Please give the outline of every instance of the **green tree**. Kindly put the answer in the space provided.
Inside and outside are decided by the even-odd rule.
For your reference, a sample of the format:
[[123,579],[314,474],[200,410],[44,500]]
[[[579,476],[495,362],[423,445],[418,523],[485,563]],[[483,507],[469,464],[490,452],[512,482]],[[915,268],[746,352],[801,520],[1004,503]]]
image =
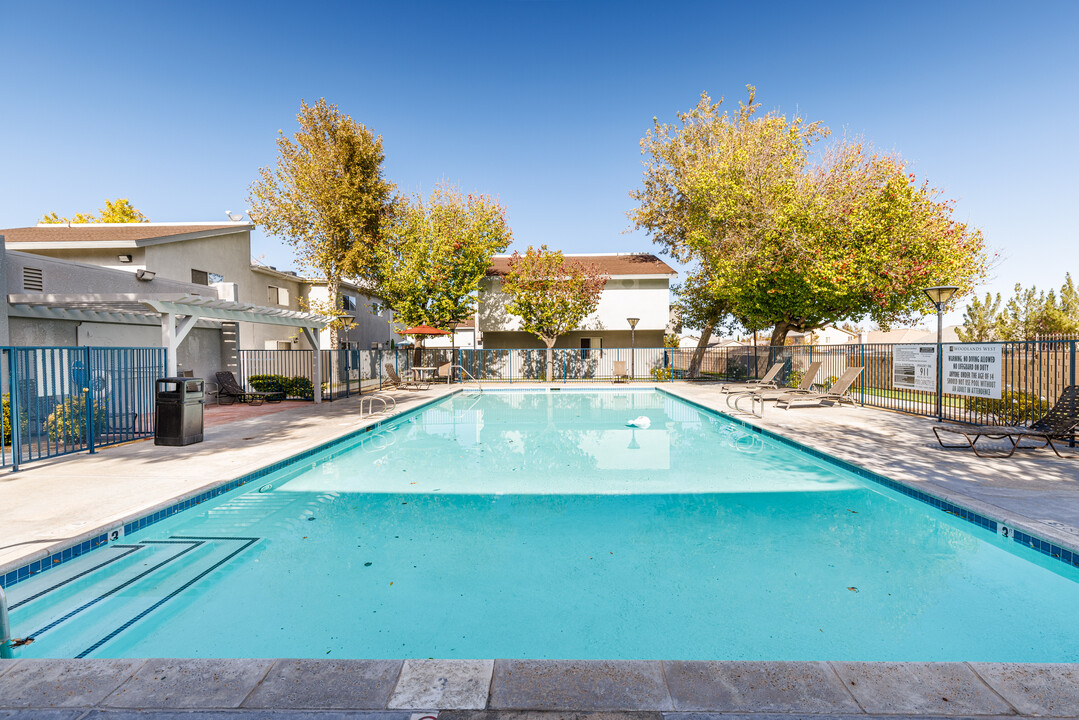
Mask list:
[[714,295],[729,300],[734,315],[756,327],[773,327],[772,344],[781,345],[790,330],[805,332],[845,320],[858,320],[867,316],[882,324],[908,319],[930,307],[921,290],[926,285],[949,283],[966,293],[985,273],[985,246],[980,232],[951,219],[952,205],[925,183],[919,184],[898,157],[874,154],[859,142],[842,142],[822,153],[819,162],[811,163],[815,143],[829,134],[823,125],[770,112],[760,116],[753,86],[749,86],[749,97],[731,117],[704,93],[695,110],[679,114],[678,125],[655,123],[641,143],[645,164],[643,186],[632,195],[639,205],[629,214],[637,229],[645,230],[677,260],[701,262],[714,286]]
[[1060,289],[1059,297],[1051,288],[1048,292],[1038,291],[1034,285],[1027,289],[1016,283],[1013,297],[1009,300],[1000,315],[997,325],[997,334],[1001,340],[1014,341],[1031,340],[1041,336],[1079,334],[1079,294],[1069,273]]
[[[312,310],[336,317],[341,277],[348,275],[369,281],[378,272],[374,261],[381,238],[381,229],[387,217],[392,214],[394,185],[383,177],[383,139],[322,98],[310,107],[303,100],[297,118],[300,128],[291,139],[280,132],[277,141],[278,159],[275,167],[260,168],[258,180],[251,185],[249,198],[251,219],[270,234],[282,238],[292,245],[300,264],[327,280],[327,302],[309,304]],[[331,347],[338,347],[338,332],[344,324],[339,321],[331,325]]]
[[450,332],[475,312],[477,288],[490,266],[492,256],[507,249],[513,236],[505,218],[505,209],[486,195],[463,195],[456,189],[438,186],[427,201],[417,195],[401,204],[392,219],[385,225],[382,244],[378,248],[377,280],[375,290],[383,305],[393,310],[395,321],[405,327],[427,325]]
[[984,302],[974,295],[966,308],[962,327],[957,329],[957,334],[961,342],[990,342],[998,339],[1002,298],[999,292],[995,297],[987,291]]
[[561,252],[549,250],[544,244],[538,250],[530,245],[524,255],[516,251],[510,259],[509,270],[502,283],[502,292],[510,296],[506,311],[521,318],[521,329],[540,338],[547,346],[547,381],[553,380],[553,347],[558,337],[575,328],[590,314],[595,311],[608,277],[595,266],[566,260]]
[[133,206],[128,199],[122,198],[115,201],[105,200],[105,208],[99,209],[100,217],[93,214],[78,213],[71,218],[63,218],[54,212],[46,214],[40,222],[48,224],[87,223],[140,223],[149,222],[148,218]]

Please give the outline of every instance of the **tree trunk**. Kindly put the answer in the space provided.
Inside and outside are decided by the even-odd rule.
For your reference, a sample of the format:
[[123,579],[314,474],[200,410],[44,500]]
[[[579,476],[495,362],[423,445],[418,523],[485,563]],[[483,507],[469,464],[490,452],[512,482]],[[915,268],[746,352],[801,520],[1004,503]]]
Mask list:
[[547,366],[546,378],[548,382],[553,381],[553,352],[552,348],[555,343],[556,339],[547,340],[545,337],[544,340],[547,346],[546,353],[546,368]]
[[[327,276],[327,289],[329,306],[332,310],[332,314],[336,316],[340,279],[336,277],[331,277]],[[329,349],[336,350],[339,346],[339,337],[340,331],[335,317],[333,322],[329,327]]]
[[702,329],[700,338],[698,344],[693,353],[687,372],[687,377],[692,378],[698,378],[700,375],[700,370],[708,343],[718,321],[718,317],[709,317],[707,322]]
[[796,329],[792,324],[784,321],[782,321],[775,324],[770,341],[770,346],[781,346],[785,345],[786,336],[792,329]]

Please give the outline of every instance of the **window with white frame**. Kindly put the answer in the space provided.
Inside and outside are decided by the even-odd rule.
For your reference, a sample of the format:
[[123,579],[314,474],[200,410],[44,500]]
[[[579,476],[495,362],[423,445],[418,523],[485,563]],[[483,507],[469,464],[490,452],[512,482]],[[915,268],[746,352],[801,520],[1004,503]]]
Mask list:
[[270,305],[288,306],[289,302],[289,296],[288,291],[286,288],[274,286],[268,286],[268,295],[267,300]]

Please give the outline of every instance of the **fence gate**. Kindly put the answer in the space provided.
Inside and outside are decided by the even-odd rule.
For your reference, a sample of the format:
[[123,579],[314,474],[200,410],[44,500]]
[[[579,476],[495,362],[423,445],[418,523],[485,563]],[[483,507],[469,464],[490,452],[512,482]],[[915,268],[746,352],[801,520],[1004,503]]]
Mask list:
[[154,381],[166,373],[165,348],[39,347],[10,347],[0,349],[0,383],[3,387],[3,410],[0,420],[3,442],[0,452],[0,465],[17,469],[22,463],[120,443],[154,435]]

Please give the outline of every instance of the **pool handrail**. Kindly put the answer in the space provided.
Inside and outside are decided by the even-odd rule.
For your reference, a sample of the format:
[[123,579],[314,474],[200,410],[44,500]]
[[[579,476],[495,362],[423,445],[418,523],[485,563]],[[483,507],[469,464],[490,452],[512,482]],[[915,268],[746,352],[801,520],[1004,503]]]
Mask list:
[[2,586],[0,586],[0,659],[12,659],[13,655],[11,648],[11,634],[8,607],[6,595]]

